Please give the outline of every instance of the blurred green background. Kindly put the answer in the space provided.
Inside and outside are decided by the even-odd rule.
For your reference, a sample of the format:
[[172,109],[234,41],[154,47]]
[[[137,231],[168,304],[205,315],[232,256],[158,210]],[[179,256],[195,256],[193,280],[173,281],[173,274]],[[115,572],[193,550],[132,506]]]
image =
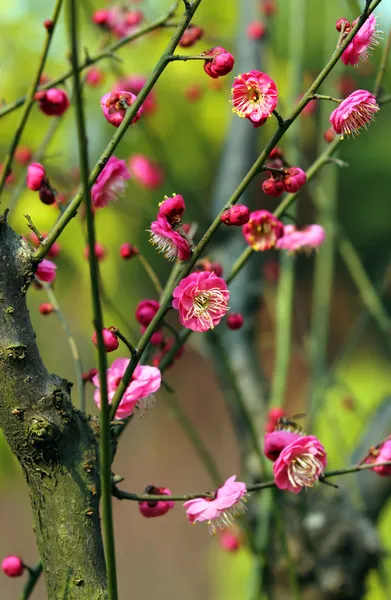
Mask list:
[[[137,328],[134,318],[135,305],[144,297],[155,298],[155,293],[138,260],[126,262],[119,258],[119,245],[127,240],[143,251],[163,282],[170,267],[149,245],[146,231],[164,194],[182,193],[187,205],[186,220],[198,223],[197,236],[202,234],[210,220],[209,207],[227,128],[233,116],[228,102],[232,75],[214,81],[206,76],[199,61],[171,64],[156,85],[157,111],[130,128],[114,155],[126,159],[137,151],[159,162],[165,173],[165,183],[156,191],[145,190],[134,179],[130,181],[125,195],[117,204],[96,213],[97,237],[108,251],[100,270],[110,305],[105,303],[105,324],[117,326],[126,333]],[[131,585],[133,594],[172,600],[203,598],[233,600],[245,597],[248,575],[246,551],[227,556],[202,527],[189,528],[180,506],[164,519],[144,520],[134,504],[118,502],[115,506],[120,590],[124,599]],[[377,281],[390,260],[391,104],[382,109],[368,132],[344,143],[338,156],[350,167],[326,167],[337,172],[338,217],[372,280]],[[343,468],[376,406],[391,392],[389,343],[372,322],[351,357],[338,373],[339,385],[330,389],[317,420],[317,431],[329,452],[331,468]],[[161,392],[157,406],[146,421],[134,423],[123,440],[113,469],[125,477],[126,488],[137,491],[154,482],[182,492],[208,488],[210,483],[191,447],[173,418]],[[196,338],[179,365],[169,372],[168,381],[175,388],[183,406],[212,450],[223,473],[229,476],[239,467],[238,451],[211,364]],[[42,21],[50,16],[53,1],[15,0],[11,3],[0,2],[0,96],[6,104],[25,94],[37,66],[44,37]],[[82,219],[76,217],[61,236],[55,292],[79,347],[85,371],[95,366],[96,355],[90,340],[92,332],[88,266],[82,254],[85,244]],[[99,87],[85,87],[90,163],[95,163],[114,131],[102,117],[99,100],[120,76],[134,74],[148,75],[165,47],[171,31],[165,28],[118,51],[121,62],[107,59],[100,64],[105,80]],[[2,440],[0,448],[0,556],[19,553],[29,563],[37,559],[26,487],[19,469]],[[355,18],[355,2],[307,0],[303,93],[323,65],[324,40],[330,41],[329,55],[338,38],[333,24],[339,17]],[[293,355],[286,405],[289,413],[302,409],[310,375],[305,353],[309,317],[313,259],[299,257],[296,292],[295,341],[300,350]],[[289,1],[279,0],[277,16],[267,21],[267,34],[258,50],[262,68],[276,81],[280,95],[279,111],[286,114],[290,52],[286,32],[289,25]],[[69,196],[77,185],[78,150],[73,111],[69,110],[51,139],[42,161],[56,189]],[[41,317],[37,307],[46,300],[44,292],[30,289],[28,301],[41,352],[48,369],[74,382],[74,368],[64,333],[55,316]],[[194,21],[205,29],[205,37],[186,53],[196,53],[219,44],[235,54],[241,0],[203,1]],[[328,350],[330,360],[337,355],[362,305],[352,281],[338,257],[333,290]],[[57,216],[56,208],[41,204],[36,194],[23,188],[9,219],[20,235],[29,234],[23,214],[28,213],[40,231],[48,231]],[[275,287],[269,286],[258,317],[260,358],[268,377],[273,373]],[[371,89],[382,51],[377,47],[367,64],[356,70],[339,65],[331,82],[322,85],[321,93],[337,95],[342,76],[353,78],[355,88]],[[298,120],[303,167],[316,158],[319,138],[326,125],[319,111]],[[62,17],[44,72],[52,78],[68,70],[66,26]],[[81,1],[82,43],[93,55],[104,42],[104,35],[92,23],[91,14],[104,3]],[[21,143],[37,151],[54,122],[34,107]],[[1,119],[0,150],[5,155],[20,112],[16,111]],[[138,5],[149,21],[165,13],[170,2],[146,0]],[[317,219],[310,192],[299,201],[299,222],[304,225]],[[259,179],[252,187],[252,207],[273,209],[278,203],[263,196]],[[368,600],[382,600],[390,597],[376,574],[369,580]],[[383,0],[378,11],[380,28],[387,33],[391,22],[391,3]],[[18,597],[18,582],[1,578],[1,597],[7,600]],[[14,171],[17,183],[7,187],[7,203],[11,202],[26,173],[16,164]],[[384,511],[381,526],[385,547],[389,550],[388,532],[391,525],[391,513]],[[276,126],[273,121],[258,131],[259,149]],[[258,2],[253,2],[253,19],[263,19]],[[391,93],[391,79],[389,71],[384,80],[384,92]],[[389,285],[384,296],[385,307],[391,308]],[[188,100],[190,88],[196,89],[200,98]],[[94,412],[91,389],[87,390],[90,410]],[[34,597],[45,598],[42,585]],[[121,348],[109,358],[121,356]],[[242,128],[252,127],[243,119]]]

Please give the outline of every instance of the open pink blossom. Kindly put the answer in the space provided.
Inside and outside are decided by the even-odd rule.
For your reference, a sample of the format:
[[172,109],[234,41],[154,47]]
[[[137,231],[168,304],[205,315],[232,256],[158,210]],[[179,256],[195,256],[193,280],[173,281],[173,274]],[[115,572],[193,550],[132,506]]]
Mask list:
[[158,165],[142,154],[134,154],[129,160],[129,167],[132,174],[137,182],[144,187],[148,189],[154,189],[160,186],[164,181],[164,173]]
[[[152,395],[160,388],[161,382],[161,373],[158,368],[145,365],[138,365],[133,374],[131,381],[126,389],[116,413],[115,419],[125,418],[131,414],[136,407],[138,411],[147,410],[152,404],[150,401]],[[113,362],[107,373],[108,398],[110,405],[131,359],[119,358]],[[94,401],[100,409],[101,396],[99,375],[97,374],[91,379],[96,388],[94,395]]]
[[309,251],[322,245],[326,237],[326,233],[323,227],[317,224],[307,226],[304,230],[299,230],[293,225],[284,226],[284,235],[276,242],[276,248],[288,250],[290,252],[297,252],[302,250]]
[[197,498],[186,502],[182,505],[186,508],[187,517],[190,523],[203,522],[207,521],[211,533],[216,534],[216,527],[223,529],[232,525],[233,519],[245,512],[244,496],[246,495],[247,491],[245,483],[236,481],[236,475],[233,475],[219,488],[213,498]]
[[55,279],[57,266],[51,261],[44,258],[39,264],[35,273],[35,276],[40,280],[47,283],[51,283]]
[[[140,513],[147,518],[152,518],[162,516],[166,514],[173,509],[175,504],[174,501],[169,500],[165,501],[161,500],[157,501],[147,500],[138,503]],[[152,485],[148,485],[143,493],[151,495],[164,495],[171,496],[171,490],[167,488],[160,487],[156,487]]]
[[253,69],[251,72],[241,74],[235,79],[231,90],[233,111],[240,117],[249,119],[256,128],[264,124],[267,118],[271,116],[277,105],[278,101],[278,94],[275,82],[266,74]]
[[166,197],[159,205],[159,214],[163,216],[168,220],[170,224],[179,223],[183,214],[185,211],[185,203],[183,198],[180,194],[176,194],[171,197]]
[[375,96],[368,91],[364,90],[356,90],[340,103],[337,107],[331,114],[329,120],[334,130],[338,134],[346,135],[358,133],[360,129],[365,128],[374,119],[374,115],[380,110],[379,105],[377,104]]
[[[119,79],[113,87],[112,90],[114,92],[118,92],[125,91],[130,92],[137,96],[145,85],[147,78],[142,75],[135,74]],[[157,106],[156,103],[156,97],[153,89],[147,96],[143,103],[144,114],[147,115],[155,112]]]
[[273,214],[265,210],[258,210],[251,213],[249,221],[243,226],[242,231],[247,244],[251,246],[256,251],[265,251],[274,248],[279,238],[283,235],[284,229],[282,222],[277,219]]
[[[118,92],[110,92],[106,94],[101,98],[100,102],[103,113],[107,121],[116,127],[119,127],[125,117],[126,111],[123,105],[132,106],[136,99],[136,97],[132,92],[120,91]],[[132,120],[130,124],[134,124],[141,117],[143,110],[143,106],[141,106]]]
[[193,273],[181,280],[179,284],[173,291],[173,308],[179,311],[179,318],[181,325],[194,331],[203,332],[213,328],[219,324],[221,319],[228,312],[228,302],[230,294],[225,281],[221,278],[216,276],[213,272],[205,271]]
[[375,466],[380,463],[391,461],[391,435],[390,437],[376,446],[371,448],[368,455],[364,461],[364,463],[369,464],[373,464],[373,471],[377,473],[379,476],[384,477],[391,476],[391,465]]
[[227,74],[233,69],[234,63],[234,59],[233,55],[223,48],[218,46],[213,48],[202,53],[206,57],[213,57],[212,60],[205,61],[204,66],[204,70],[208,75],[214,79]]
[[[341,59],[345,65],[358,65],[360,61],[367,61],[369,54],[369,50],[379,44],[379,34],[381,33],[376,27],[376,15],[371,14],[342,54]],[[358,19],[357,19],[352,22],[352,27],[357,23]]]
[[40,110],[45,114],[49,116],[60,116],[64,114],[69,107],[70,103],[67,93],[64,90],[56,88],[51,88],[44,91],[38,91],[35,95],[35,99],[38,103]]
[[168,222],[167,218],[159,214],[157,216],[157,220],[152,222],[150,231],[151,235],[149,241],[156,247],[158,251],[162,253],[166,259],[172,261],[177,259],[183,261],[185,261],[189,259],[191,255],[191,248],[188,240],[177,231],[173,229],[172,225]]
[[299,436],[293,442],[285,446],[274,463],[273,470],[276,486],[280,489],[291,491],[296,494],[300,492],[303,487],[313,487],[319,479],[327,464],[327,458],[325,449],[318,439],[314,436]]
[[126,180],[129,180],[131,176],[125,161],[119,159],[114,156],[111,156],[91,189],[91,195],[94,207],[97,208],[101,208],[114,201],[124,193],[126,185]]
[[284,448],[288,445],[296,440],[301,434],[290,431],[278,430],[274,430],[269,433],[266,433],[264,437],[264,452],[267,458],[274,461],[278,458]]

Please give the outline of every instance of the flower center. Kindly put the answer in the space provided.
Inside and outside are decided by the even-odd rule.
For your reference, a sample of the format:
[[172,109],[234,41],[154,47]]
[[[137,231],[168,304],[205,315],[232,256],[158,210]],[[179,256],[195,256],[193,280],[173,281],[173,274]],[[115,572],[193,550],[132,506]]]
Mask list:
[[294,458],[288,468],[288,478],[293,487],[304,487],[302,486],[312,487],[318,480],[320,475],[323,471],[323,465],[319,459],[313,455],[308,453],[305,453]]
[[208,290],[198,291],[193,300],[193,304],[188,313],[187,317],[188,319],[195,317],[200,320],[202,324],[204,324],[213,329],[214,325],[212,315],[220,316],[227,311],[228,307],[227,299],[226,298],[219,288],[212,288]]

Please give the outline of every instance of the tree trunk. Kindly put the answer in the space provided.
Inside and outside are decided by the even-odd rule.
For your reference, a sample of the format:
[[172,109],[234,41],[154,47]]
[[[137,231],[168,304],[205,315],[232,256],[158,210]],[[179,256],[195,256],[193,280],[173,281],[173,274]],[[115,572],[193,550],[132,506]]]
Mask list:
[[26,293],[33,276],[32,252],[30,246],[7,225],[6,214],[0,217],[0,425],[12,450],[22,466],[29,488],[36,535],[43,566],[49,600],[99,600],[107,598],[106,574],[99,516],[99,460],[96,425],[73,407],[70,398],[70,383],[47,372],[39,354],[26,305]]

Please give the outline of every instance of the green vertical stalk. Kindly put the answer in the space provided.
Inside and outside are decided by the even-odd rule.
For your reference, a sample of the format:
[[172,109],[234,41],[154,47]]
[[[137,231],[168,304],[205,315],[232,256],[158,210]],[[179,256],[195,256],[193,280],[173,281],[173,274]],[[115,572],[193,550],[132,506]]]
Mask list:
[[52,19],[52,26],[47,29],[46,38],[40,59],[39,65],[28,93],[24,107],[8,152],[3,162],[3,168],[0,177],[0,197],[4,188],[7,176],[11,167],[14,154],[28,120],[29,115],[33,106],[35,94],[45,65],[52,39],[58,20],[61,10],[63,0],[57,0],[54,9]]
[[29,578],[25,585],[21,595],[20,594],[19,600],[28,600],[31,596],[40,577],[42,573],[43,566],[40,560],[35,567],[29,569]]
[[89,261],[94,327],[97,334],[98,350],[98,361],[101,399],[100,414],[100,454],[101,486],[103,517],[103,530],[108,586],[108,600],[118,600],[112,503],[111,461],[110,434],[110,419],[106,372],[107,364],[102,334],[103,320],[100,292],[98,263],[94,251],[96,239],[94,217],[91,204],[89,177],[88,152],[82,89],[79,73],[77,8],[77,0],[68,0],[70,35],[71,59],[74,77],[75,106],[78,138],[81,181],[83,186],[83,197],[85,204],[89,254]]

